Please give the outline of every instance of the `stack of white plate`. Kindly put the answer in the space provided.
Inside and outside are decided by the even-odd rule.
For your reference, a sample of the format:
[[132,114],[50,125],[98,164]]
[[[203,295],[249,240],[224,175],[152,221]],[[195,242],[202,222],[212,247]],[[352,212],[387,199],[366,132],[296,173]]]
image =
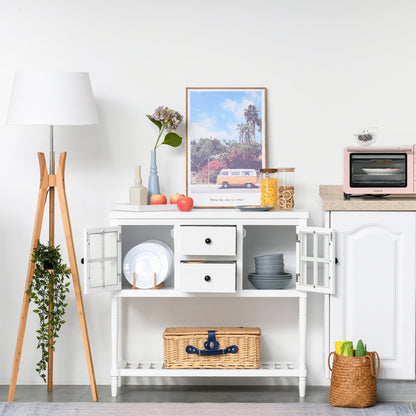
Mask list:
[[248,278],[251,284],[258,289],[282,289],[288,285],[292,277],[291,273],[285,273],[284,268],[283,253],[277,253],[265,255],[255,257],[255,272],[248,275]]
[[133,273],[135,273],[136,288],[148,289],[154,287],[154,273],[156,273],[156,283],[157,285],[165,281],[171,274],[173,270],[173,253],[170,247],[164,242],[156,240],[148,240],[133,247],[126,255],[123,262],[123,271],[125,276],[129,283],[133,285]]

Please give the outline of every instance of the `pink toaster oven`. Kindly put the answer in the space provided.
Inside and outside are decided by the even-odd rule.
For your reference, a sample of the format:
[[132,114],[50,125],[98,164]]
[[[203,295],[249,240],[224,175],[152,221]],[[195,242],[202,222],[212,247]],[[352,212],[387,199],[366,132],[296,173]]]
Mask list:
[[408,146],[388,147],[347,147],[344,151],[344,195],[345,199],[349,199],[351,195],[361,195],[365,194],[372,195],[403,194],[411,194],[416,193],[415,145]]

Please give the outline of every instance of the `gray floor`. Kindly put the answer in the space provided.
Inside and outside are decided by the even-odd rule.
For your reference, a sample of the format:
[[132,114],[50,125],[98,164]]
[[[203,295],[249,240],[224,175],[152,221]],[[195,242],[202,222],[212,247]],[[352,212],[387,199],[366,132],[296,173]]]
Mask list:
[[[110,386],[98,386],[99,401],[104,402],[214,402],[218,403],[231,402],[249,402],[270,403],[277,402],[295,403],[299,402],[310,403],[327,403],[329,399],[329,387],[307,386],[306,397],[302,399],[298,397],[298,389],[294,386],[154,386],[134,386],[130,385],[121,387],[116,398],[111,397]],[[48,393],[45,386],[34,385],[22,386],[18,385],[16,390],[15,401],[24,402],[87,402],[92,401],[90,386],[54,385],[54,392]],[[379,380],[377,386],[377,402],[411,403],[416,409],[416,381],[391,381]],[[7,401],[9,387],[3,384],[0,388],[0,401]]]

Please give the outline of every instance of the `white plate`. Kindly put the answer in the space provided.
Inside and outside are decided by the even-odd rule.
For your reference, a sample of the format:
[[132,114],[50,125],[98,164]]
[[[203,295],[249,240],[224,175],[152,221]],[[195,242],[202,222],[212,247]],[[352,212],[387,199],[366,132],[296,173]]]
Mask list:
[[363,168],[362,170],[369,175],[390,175],[396,173],[398,173],[398,168]]
[[132,248],[126,255],[123,262],[123,271],[126,278],[131,285],[133,285],[133,273],[135,273],[136,283],[136,287],[147,289],[154,287],[154,273],[156,273],[156,283],[157,285],[163,282],[169,277],[172,272],[173,266],[173,253],[170,247],[162,241],[154,240],[148,240]]

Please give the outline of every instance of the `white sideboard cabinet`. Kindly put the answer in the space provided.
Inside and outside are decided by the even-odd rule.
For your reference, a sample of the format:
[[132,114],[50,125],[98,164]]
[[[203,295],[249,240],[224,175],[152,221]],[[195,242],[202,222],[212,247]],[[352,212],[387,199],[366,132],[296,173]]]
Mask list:
[[[106,290],[112,292],[111,323],[112,345],[111,374],[112,395],[116,396],[122,377],[134,376],[139,377],[183,377],[187,376],[200,377],[298,377],[299,395],[304,398],[307,374],[305,354],[306,349],[307,291],[334,293],[334,244],[331,229],[307,227],[308,213],[304,211],[278,212],[241,212],[235,209],[195,209],[189,212],[170,211],[152,212],[136,212],[114,211],[110,213],[111,227],[87,230],[85,234],[85,274],[84,291],[88,293]],[[127,341],[122,332],[122,301],[136,299],[137,305],[145,299],[159,302],[164,298],[169,298],[177,302],[186,302],[187,298],[213,299],[217,309],[221,309],[221,299],[225,304],[232,298],[238,300],[251,298],[253,302],[265,300],[280,302],[283,298],[298,302],[297,334],[298,340],[295,355],[291,361],[280,361],[278,356],[272,361],[262,362],[259,369],[163,369],[163,349],[159,351],[159,360],[155,362],[145,359],[132,361],[122,356],[125,349],[122,344]],[[160,290],[134,290],[122,275],[122,263],[125,255],[133,247],[147,240],[159,240],[169,245],[174,252],[174,273]],[[254,270],[254,256],[276,252],[284,252],[285,270],[293,274],[292,282],[285,290],[256,290],[250,284],[246,276]],[[142,334],[145,343],[146,334]]]
[[367,345],[368,349],[377,351],[381,359],[380,377],[391,379],[415,379],[415,265],[416,243],[416,212],[384,211],[328,211],[326,215],[326,225],[334,229],[337,246],[336,251],[337,264],[336,269],[337,281],[336,294],[329,296],[330,326],[329,330],[330,348],[333,348],[334,342],[342,340],[352,340],[355,344],[360,337]]

